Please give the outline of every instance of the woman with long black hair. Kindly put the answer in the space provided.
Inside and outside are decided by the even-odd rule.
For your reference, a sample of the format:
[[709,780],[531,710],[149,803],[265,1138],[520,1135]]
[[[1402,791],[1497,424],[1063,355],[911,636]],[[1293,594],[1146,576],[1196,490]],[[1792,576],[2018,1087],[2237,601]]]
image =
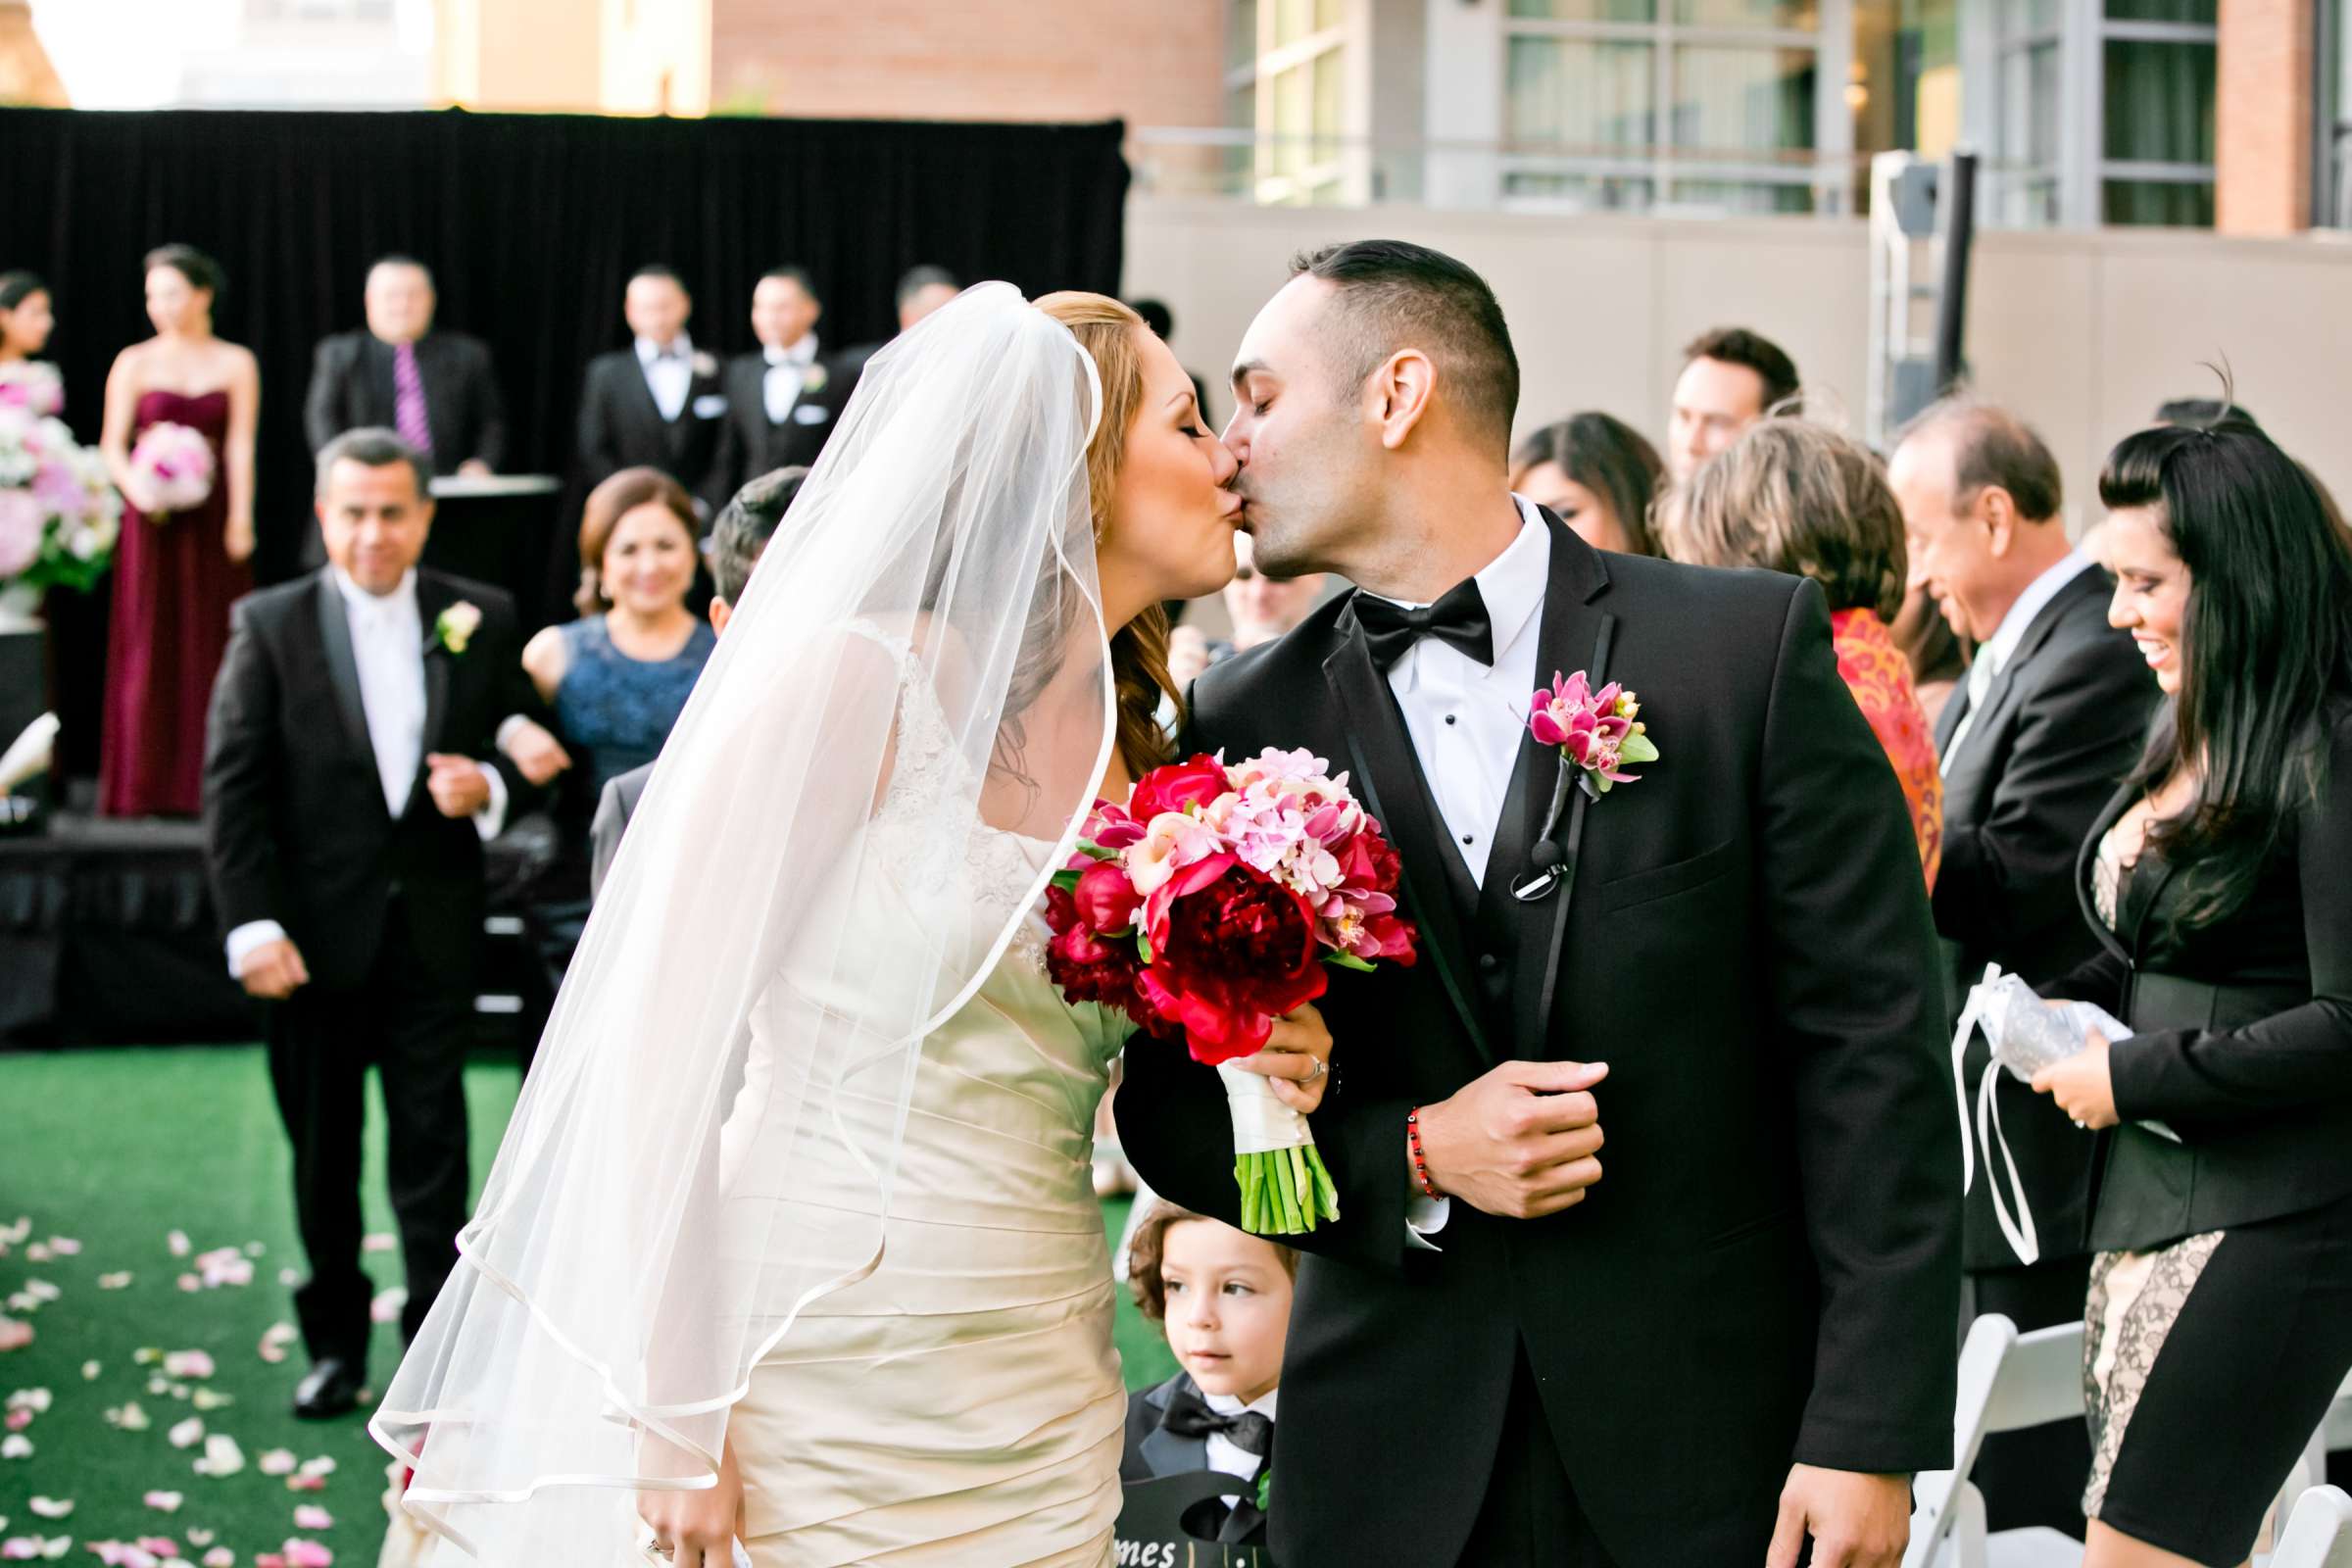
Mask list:
[[2106,1145],[2089,1230],[2096,1255],[2084,1319],[2093,1468],[2087,1492],[2088,1568],[2244,1562],[2267,1508],[2352,1363],[2352,552],[2308,474],[2250,422],[2226,416],[2208,427],[2146,429],[2117,446],[2100,480],[2118,584],[2110,620],[2135,637],[2168,699],[2140,766],[2096,822],[2082,858],[2081,890],[2103,952],[2047,992],[2104,1004],[2134,1031],[2043,1070],[2034,1082]]

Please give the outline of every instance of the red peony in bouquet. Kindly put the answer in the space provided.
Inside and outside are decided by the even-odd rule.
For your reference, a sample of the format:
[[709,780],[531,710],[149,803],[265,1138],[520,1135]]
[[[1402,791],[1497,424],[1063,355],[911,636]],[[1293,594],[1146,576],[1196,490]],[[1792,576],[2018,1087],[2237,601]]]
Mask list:
[[1400,861],[1376,822],[1309,752],[1268,750],[1234,766],[1205,755],[1153,770],[1137,783],[1127,808],[1098,802],[1076,856],[1048,892],[1049,972],[1066,999],[1117,1007],[1156,1039],[1185,1042],[1196,1060],[1219,1067],[1233,1114],[1244,1228],[1260,1235],[1299,1233],[1338,1216],[1337,1193],[1303,1117],[1279,1101],[1264,1077],[1225,1065],[1264,1048],[1274,1021],[1322,996],[1329,964],[1368,971],[1380,959],[1414,962],[1416,933],[1396,911]]

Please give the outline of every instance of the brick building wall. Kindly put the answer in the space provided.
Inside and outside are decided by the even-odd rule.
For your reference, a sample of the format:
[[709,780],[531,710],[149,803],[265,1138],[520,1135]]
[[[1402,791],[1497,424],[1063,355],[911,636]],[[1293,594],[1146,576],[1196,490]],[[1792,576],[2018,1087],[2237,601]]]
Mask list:
[[2226,234],[2276,235],[2297,232],[2309,226],[2312,187],[2314,86],[2314,0],[2220,0],[2217,105],[2216,226]]
[[795,117],[1061,122],[1124,119],[1132,125],[1221,125],[1225,6],[1216,0],[1028,0],[1016,5],[963,0],[710,0],[710,106],[715,113],[756,111]]

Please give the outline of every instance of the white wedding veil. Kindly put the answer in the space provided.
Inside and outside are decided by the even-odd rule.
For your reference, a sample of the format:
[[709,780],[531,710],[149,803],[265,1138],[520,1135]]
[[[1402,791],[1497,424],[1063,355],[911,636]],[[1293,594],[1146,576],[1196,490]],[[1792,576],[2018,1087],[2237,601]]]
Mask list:
[[[973,997],[1070,853],[1115,736],[1113,685],[1099,596],[1085,457],[1102,402],[1097,368],[1069,330],[1002,283],[975,287],[878,353],[772,542],[663,751],[581,941],[453,1274],[386,1393],[369,1432],[415,1471],[408,1507],[480,1563],[609,1564],[628,1555],[639,1489],[710,1487],[732,1405],[803,1308],[882,1265],[906,1108],[925,1036]],[[979,912],[964,920],[902,921],[886,944],[853,914],[875,902]],[[1005,834],[1031,842],[1008,863]]]

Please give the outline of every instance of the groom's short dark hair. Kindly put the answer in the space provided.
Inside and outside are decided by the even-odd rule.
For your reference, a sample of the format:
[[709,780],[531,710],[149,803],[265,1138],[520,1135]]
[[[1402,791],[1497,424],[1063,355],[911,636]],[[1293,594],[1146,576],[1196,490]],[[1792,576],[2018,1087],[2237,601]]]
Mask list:
[[1489,284],[1470,267],[1436,250],[1398,240],[1358,240],[1301,253],[1291,263],[1294,275],[1312,275],[1338,290],[1349,380],[1357,384],[1396,352],[1411,347],[1429,355],[1449,386],[1448,398],[1472,427],[1486,429],[1499,454],[1506,453],[1519,393],[1519,368],[1501,308]]

